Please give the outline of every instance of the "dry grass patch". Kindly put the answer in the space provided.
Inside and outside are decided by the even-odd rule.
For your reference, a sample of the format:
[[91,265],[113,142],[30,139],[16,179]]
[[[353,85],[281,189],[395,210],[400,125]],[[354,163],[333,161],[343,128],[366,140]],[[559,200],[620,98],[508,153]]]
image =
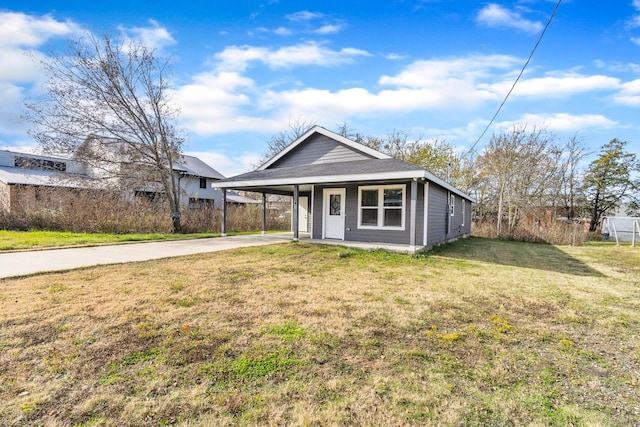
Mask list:
[[419,257],[307,244],[277,245],[117,266],[109,266],[0,281],[0,418],[7,425],[283,425],[630,425],[640,417],[640,343],[637,332],[640,325],[640,250],[599,246],[574,248],[474,239],[465,240]]

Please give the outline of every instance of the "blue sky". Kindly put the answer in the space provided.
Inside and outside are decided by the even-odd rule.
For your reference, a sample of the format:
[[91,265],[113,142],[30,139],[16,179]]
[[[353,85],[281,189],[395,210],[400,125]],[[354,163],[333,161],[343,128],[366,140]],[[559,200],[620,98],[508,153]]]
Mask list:
[[[189,134],[186,152],[197,155],[227,176],[247,171],[264,154],[269,137],[287,128],[289,121],[308,120],[332,130],[346,122],[352,130],[367,135],[384,135],[396,129],[408,131],[416,137],[445,139],[462,151],[469,149],[481,134],[515,80],[556,5],[557,0],[533,0],[488,2],[457,0],[320,1],[134,1],[113,0],[109,2],[4,0],[0,6],[0,148],[19,150],[33,149],[35,144],[27,134],[28,125],[20,120],[24,99],[37,92],[44,77],[24,51],[43,56],[50,47],[88,31],[100,34],[109,31],[140,40],[173,57],[177,90],[174,99],[182,108],[181,125]],[[481,150],[493,133],[518,124],[544,126],[565,140],[576,133],[593,152],[614,137],[629,141],[628,149],[640,155],[640,0],[564,0],[526,71],[492,127],[478,145]]]

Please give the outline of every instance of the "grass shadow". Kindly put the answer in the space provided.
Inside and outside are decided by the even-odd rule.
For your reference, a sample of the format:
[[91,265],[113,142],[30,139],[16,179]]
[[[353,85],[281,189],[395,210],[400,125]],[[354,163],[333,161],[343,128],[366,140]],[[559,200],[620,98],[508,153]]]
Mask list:
[[578,276],[605,277],[604,275],[582,261],[571,256],[552,245],[502,240],[477,237],[472,237],[467,239],[462,239],[452,243],[434,248],[426,256],[436,255],[459,259],[471,260],[502,265],[521,267],[570,274]]

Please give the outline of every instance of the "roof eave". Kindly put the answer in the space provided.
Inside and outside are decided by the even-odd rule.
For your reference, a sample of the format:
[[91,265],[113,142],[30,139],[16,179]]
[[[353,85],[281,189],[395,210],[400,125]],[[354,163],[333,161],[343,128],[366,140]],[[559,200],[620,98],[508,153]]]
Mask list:
[[474,203],[475,199],[427,171],[423,170],[412,170],[410,171],[389,172],[383,173],[343,175],[309,176],[294,177],[288,178],[258,179],[244,179],[222,182],[217,182],[213,183],[214,188],[225,189],[241,188],[245,189],[256,188],[263,188],[271,186],[303,185],[308,184],[324,184],[354,182],[381,181],[390,180],[413,179],[424,179],[434,183]]
[[350,182],[375,181],[385,180],[423,178],[425,172],[421,170],[413,170],[411,171],[390,172],[370,174],[336,175],[314,176],[305,176],[285,178],[261,179],[251,179],[222,182],[218,182],[214,184],[217,188],[256,187],[283,185],[320,184]]

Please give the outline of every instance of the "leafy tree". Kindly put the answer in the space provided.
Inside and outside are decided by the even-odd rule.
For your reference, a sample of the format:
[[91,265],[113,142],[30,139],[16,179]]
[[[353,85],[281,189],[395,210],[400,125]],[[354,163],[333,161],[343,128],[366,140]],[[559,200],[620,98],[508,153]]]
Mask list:
[[601,147],[598,158],[591,162],[589,166],[583,182],[583,189],[587,197],[591,214],[590,231],[595,231],[602,217],[619,206],[621,202],[627,200],[631,202],[632,206],[638,202],[638,192],[640,188],[640,180],[634,177],[640,170],[640,165],[635,154],[625,151],[626,142],[615,138]]
[[[157,56],[157,52],[135,41],[119,43],[108,34],[100,38],[89,35],[69,43],[67,51],[55,53],[40,62],[48,78],[42,98],[27,103],[28,118],[34,125],[31,134],[46,152],[74,153],[88,162],[103,166],[103,178],[127,187],[133,182],[160,190],[168,200],[175,233],[180,231],[179,178],[174,171],[174,166],[181,158],[184,137],[176,125],[179,111],[171,102],[171,72],[169,62]],[[88,146],[91,141],[100,141],[113,155],[106,157],[104,149],[79,149]]]
[[401,130],[394,130],[390,133],[381,137],[364,137],[358,134],[356,141],[382,152],[391,156],[422,167],[430,172],[460,189],[468,192],[473,188],[476,178],[471,160],[462,156],[455,151],[455,147],[446,141],[438,139],[426,140],[419,137],[411,137],[407,131]]

